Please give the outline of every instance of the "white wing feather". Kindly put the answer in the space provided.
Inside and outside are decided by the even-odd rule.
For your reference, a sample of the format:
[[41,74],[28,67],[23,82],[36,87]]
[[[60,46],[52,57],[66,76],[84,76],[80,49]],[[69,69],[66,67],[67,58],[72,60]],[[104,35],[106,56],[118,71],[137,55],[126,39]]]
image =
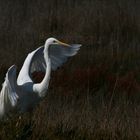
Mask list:
[[[22,85],[29,82],[33,82],[32,80],[31,73],[32,71],[41,70],[45,63],[43,56],[43,49],[45,48],[40,47],[39,48],[34,51],[33,51],[30,53],[28,55],[25,60],[23,65],[20,71],[17,79],[17,83],[18,85]],[[32,65],[32,70],[31,68]],[[44,67],[43,69],[45,69]]]
[[18,96],[16,92],[16,85],[17,87],[16,80],[16,66],[14,65],[12,66],[8,69],[8,70],[6,74],[5,80],[2,86],[2,89],[0,93],[0,116],[4,116],[2,115],[7,112],[13,108],[17,103]]
[[[25,83],[29,82],[33,82],[32,79],[32,73],[35,71],[39,71],[46,72],[46,63],[44,57],[44,46],[42,46],[37,49],[29,54],[28,55],[25,61],[17,79],[18,86],[19,85],[23,85]],[[64,63],[66,62],[68,57],[75,55],[80,48],[81,45],[79,44],[74,44],[69,47],[65,47],[58,45],[51,45],[49,48],[49,55],[51,62],[51,68],[52,70],[56,70],[59,67]]]
[[67,61],[68,57],[70,57],[76,55],[81,46],[80,44],[73,44],[71,45],[69,46],[71,47],[65,47],[58,45],[52,45],[49,49],[49,54],[51,61],[52,70],[55,70],[59,67],[64,63]]
[[[69,47],[65,47],[58,45],[51,45],[49,48],[49,55],[51,62],[51,66],[52,70],[56,70],[59,67],[64,63],[66,62],[68,57],[74,56],[80,48],[81,45],[79,44],[74,44]],[[32,60],[30,70],[29,72],[30,74],[35,71],[41,71],[45,72],[46,70],[46,64],[44,59],[44,55],[43,52],[44,48],[42,45],[36,52]]]

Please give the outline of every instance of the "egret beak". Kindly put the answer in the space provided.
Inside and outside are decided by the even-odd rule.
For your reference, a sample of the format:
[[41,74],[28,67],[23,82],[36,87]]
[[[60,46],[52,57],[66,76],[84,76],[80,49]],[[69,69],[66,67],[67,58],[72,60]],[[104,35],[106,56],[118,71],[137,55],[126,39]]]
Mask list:
[[62,42],[61,41],[57,41],[57,43],[66,47],[70,47],[70,45]]

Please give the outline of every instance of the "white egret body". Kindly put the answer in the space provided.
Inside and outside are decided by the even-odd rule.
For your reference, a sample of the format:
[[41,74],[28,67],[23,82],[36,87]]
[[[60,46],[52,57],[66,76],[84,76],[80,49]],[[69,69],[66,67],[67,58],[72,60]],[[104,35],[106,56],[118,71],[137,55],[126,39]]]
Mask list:
[[[50,78],[51,70],[55,70],[59,67],[65,62],[66,62],[67,58],[71,56],[74,56],[80,48],[81,45],[78,44],[70,45],[63,43],[54,38],[50,38],[46,40],[45,45],[40,47],[34,51],[28,54],[27,58],[26,58],[22,67],[16,80],[16,66],[14,65],[9,68],[6,74],[5,81],[4,81],[0,95],[0,116],[2,116],[8,113],[12,110],[17,110],[15,111],[23,112],[27,111],[31,109],[46,95],[49,84]],[[36,71],[40,71],[45,72],[45,75],[43,79],[40,83],[34,83],[32,75],[32,73]]]

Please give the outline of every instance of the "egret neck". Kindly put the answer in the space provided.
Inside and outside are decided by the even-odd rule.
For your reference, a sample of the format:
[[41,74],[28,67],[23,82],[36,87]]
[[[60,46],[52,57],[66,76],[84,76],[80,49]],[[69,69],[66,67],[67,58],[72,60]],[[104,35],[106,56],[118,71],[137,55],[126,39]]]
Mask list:
[[40,97],[44,97],[46,94],[49,84],[51,71],[51,61],[48,55],[48,52],[49,44],[47,44],[47,41],[44,48],[44,53],[43,51],[46,64],[46,68],[47,66],[45,76],[41,83],[35,84],[34,83],[33,88],[34,92],[36,92]]

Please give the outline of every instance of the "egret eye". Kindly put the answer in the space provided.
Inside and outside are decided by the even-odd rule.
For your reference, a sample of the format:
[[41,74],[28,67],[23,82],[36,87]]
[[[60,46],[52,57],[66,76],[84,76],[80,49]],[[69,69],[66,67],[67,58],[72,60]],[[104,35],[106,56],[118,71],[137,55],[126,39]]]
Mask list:
[[53,43],[56,43],[55,39],[54,41],[53,39]]

